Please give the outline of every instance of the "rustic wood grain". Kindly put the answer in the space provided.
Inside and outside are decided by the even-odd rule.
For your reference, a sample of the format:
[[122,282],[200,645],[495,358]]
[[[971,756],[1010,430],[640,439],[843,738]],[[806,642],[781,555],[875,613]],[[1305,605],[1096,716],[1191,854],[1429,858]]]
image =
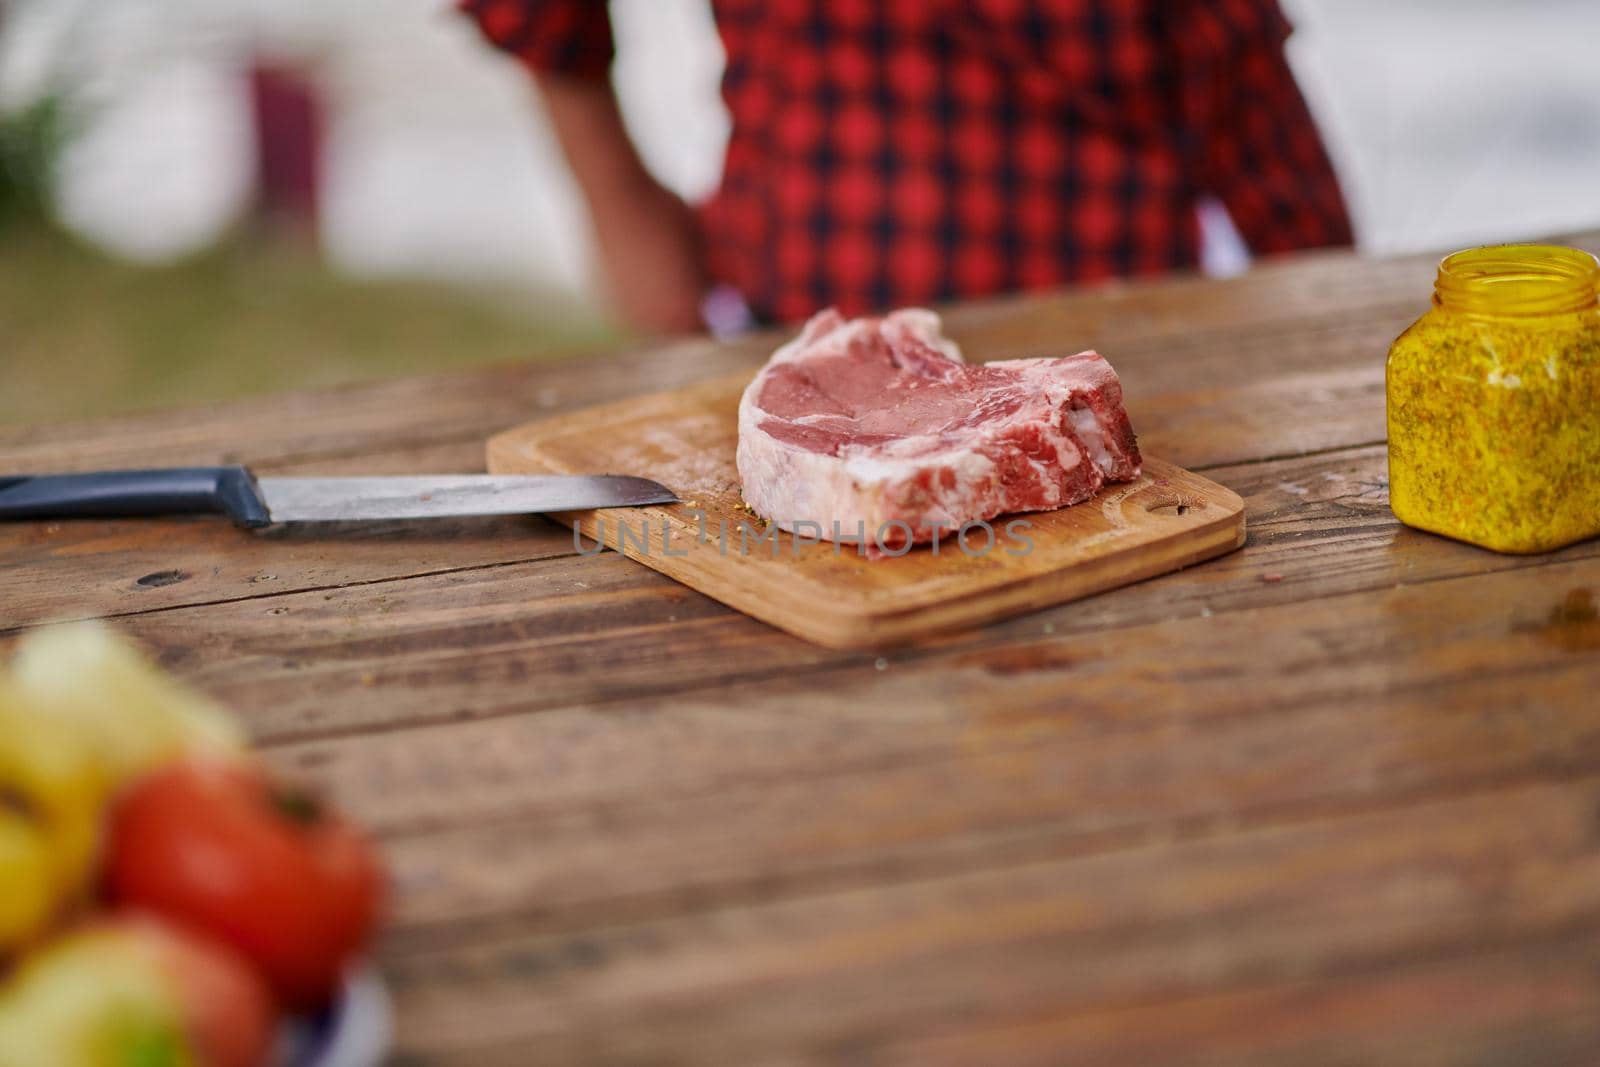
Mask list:
[[1545,941],[1505,950],[1397,966],[1383,971],[1211,997],[1027,1021],[1010,1027],[954,1027],[944,1034],[886,1048],[881,1062],[922,1067],[963,1067],[976,1063],[1028,1067],[1034,1065],[1136,1063],[1144,1067],[1260,1067],[1286,1063],[1304,1067],[1344,1067],[1355,1064],[1404,1064],[1408,1067],[1534,1063],[1564,1067],[1589,1067],[1600,1044],[1600,949],[1593,938],[1560,934]]
[[871,1062],[875,1048],[895,1035],[1182,999],[1390,969],[1404,963],[1502,947],[1509,938],[1594,938],[1600,931],[1600,851],[1595,845],[1600,782],[1591,778],[1474,793],[1405,808],[1281,826],[1248,827],[1223,836],[981,871],[560,934],[529,934],[392,956],[390,974],[408,1008],[399,1021],[409,1048],[507,1064],[536,1046],[542,1062],[760,1062],[771,1058]]
[[[252,464],[332,456],[472,438],[480,441],[494,430],[545,412],[554,413],[671,385],[686,384],[743,367],[759,357],[767,341],[755,338],[735,345],[690,340],[643,353],[531,364],[282,395],[183,411],[142,413],[89,422],[0,428],[0,472],[34,473],[166,465]],[[648,378],[639,373],[641,365],[651,368]]]
[[[1557,567],[1340,597],[890,665],[823,671],[669,701],[634,703],[626,712],[578,713],[399,741],[380,748],[344,747],[344,763],[318,770],[346,804],[395,835],[389,845],[399,878],[416,887],[394,917],[399,927],[443,925],[458,938],[465,920],[515,913],[523,927],[748,896],[909,879],[948,869],[1138,846],[1173,835],[1295,813],[1307,818],[1524,777],[1576,773],[1600,760],[1600,723],[1570,712],[1586,693],[1600,691],[1600,622],[1562,622],[1565,600],[1550,604],[1549,582],[1600,585],[1600,560]],[[390,801],[426,780],[454,782],[446,806]],[[1486,596],[1504,613],[1488,619],[1463,609]],[[539,831],[525,845],[505,838],[511,824]]]
[[[816,665],[873,666],[874,656],[809,648],[609,552],[595,558],[569,556],[137,615],[120,620],[124,630],[152,648],[168,664],[239,708],[260,740],[279,741],[535,711],[579,703],[630,702],[673,690],[713,689],[741,679],[761,682]],[[1398,527],[1387,511],[1382,448],[1213,471],[1244,494],[1253,531],[1246,549],[1202,567],[992,627],[961,641],[943,641],[922,652],[935,656],[1051,637],[1064,642],[1079,634],[1172,619],[1194,618],[1353,592],[1595,558],[1600,542],[1580,544],[1548,557],[1506,557]],[[909,653],[894,653],[884,659],[891,669]],[[1549,591],[1552,604],[1566,595],[1564,588]]]
[[[1382,420],[1382,352],[1426,300],[1433,256],[1374,263],[1328,252],[1273,262],[1227,283],[1187,278],[982,302],[950,310],[949,330],[978,357],[1046,355],[1095,345],[1119,367],[1145,447],[1240,494],[1251,529],[1245,548],[1201,567],[883,655],[815,649],[615,555],[578,556],[566,531],[540,520],[489,520],[243,534],[217,522],[0,525],[0,654],[22,626],[53,617],[110,616],[174,670],[236,706],[276,767],[319,784],[382,837],[394,872],[393,916],[380,953],[397,999],[401,1063],[756,1063],[1270,1065],[1590,1065],[1600,1033],[1600,540],[1541,557],[1504,557],[1398,527],[1388,512]],[[242,460],[278,474],[477,470],[484,437],[520,422],[750,369],[773,343],[769,335],[729,347],[696,340],[595,361],[520,366],[75,425],[0,429],[0,472]]]

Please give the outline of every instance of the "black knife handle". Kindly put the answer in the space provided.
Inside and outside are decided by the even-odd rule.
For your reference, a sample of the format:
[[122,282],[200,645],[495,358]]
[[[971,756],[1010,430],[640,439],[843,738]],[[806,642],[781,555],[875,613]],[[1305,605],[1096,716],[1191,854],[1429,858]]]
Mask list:
[[251,474],[242,466],[109,471],[79,474],[0,476],[0,519],[157,516],[178,514],[225,513],[243,528],[270,525],[270,515]]

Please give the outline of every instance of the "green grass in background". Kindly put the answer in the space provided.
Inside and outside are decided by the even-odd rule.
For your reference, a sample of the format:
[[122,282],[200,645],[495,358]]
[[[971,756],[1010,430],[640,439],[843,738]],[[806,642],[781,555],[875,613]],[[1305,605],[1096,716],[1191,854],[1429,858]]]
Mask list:
[[0,234],[0,423],[47,422],[157,407],[197,404],[277,391],[532,358],[548,358],[615,344],[621,338],[594,311],[560,295],[491,293],[426,282],[354,280],[337,274],[300,246],[257,238],[234,238],[207,252],[170,265],[146,266],[114,259],[45,224],[7,226]]

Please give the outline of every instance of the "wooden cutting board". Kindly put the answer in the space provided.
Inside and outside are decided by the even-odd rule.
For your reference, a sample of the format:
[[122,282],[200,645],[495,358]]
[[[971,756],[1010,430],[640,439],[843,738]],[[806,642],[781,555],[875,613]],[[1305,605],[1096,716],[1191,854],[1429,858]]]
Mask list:
[[949,541],[936,553],[926,545],[898,558],[865,559],[851,546],[800,544],[786,532],[763,541],[768,526],[743,506],[735,464],[738,401],[750,376],[742,375],[525,424],[490,439],[486,459],[492,473],[610,473],[639,475],[660,481],[680,496],[680,505],[578,512],[551,516],[588,534],[587,550],[602,531],[604,543],[716,600],[818,644],[836,648],[885,647],[1050,606],[1175,570],[1235,550],[1245,542],[1243,503],[1234,492],[1192,473],[1147,456],[1138,481],[1109,486],[1091,501],[1056,511],[1018,516],[1032,525],[1006,534],[1006,518],[995,520],[993,548],[980,530],[970,534],[966,553]]

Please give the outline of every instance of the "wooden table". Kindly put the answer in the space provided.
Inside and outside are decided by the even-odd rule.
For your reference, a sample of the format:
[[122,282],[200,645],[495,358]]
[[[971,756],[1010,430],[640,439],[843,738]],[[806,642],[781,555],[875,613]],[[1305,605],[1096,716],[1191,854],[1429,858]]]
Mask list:
[[[274,764],[317,781],[382,836],[393,871],[392,917],[380,953],[396,1000],[401,1063],[834,1062],[928,1064],[1595,1064],[1600,1036],[1600,540],[1536,559],[1500,556],[1398,527],[1386,507],[1382,363],[1387,344],[1427,300],[1432,263],[1329,254],[1275,264],[1233,281],[1182,280],[971,305],[950,315],[952,330],[975,354],[1039,355],[1098,345],[1121,370],[1145,447],[1224,483],[1247,498],[1251,540],[1242,552],[1189,571],[942,641],[878,655],[826,652],[747,619],[614,554],[579,557],[566,530],[533,518],[242,533],[215,521],[38,523],[0,527],[0,632],[58,617],[109,617],[172,668],[239,709]],[[520,420],[755,366],[769,339],[730,346],[695,341],[648,353],[284,396],[228,407],[0,432],[0,472],[245,461],[273,474],[481,470],[484,436]]]

